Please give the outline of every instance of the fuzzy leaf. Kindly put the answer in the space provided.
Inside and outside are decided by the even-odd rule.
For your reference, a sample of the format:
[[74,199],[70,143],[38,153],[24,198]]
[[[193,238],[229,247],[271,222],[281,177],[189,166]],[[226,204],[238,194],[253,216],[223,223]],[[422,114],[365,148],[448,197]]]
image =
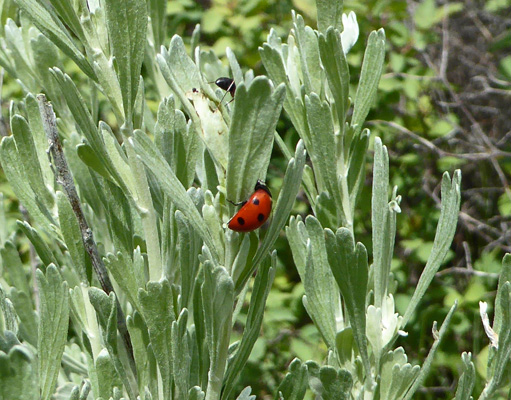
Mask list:
[[62,356],[67,339],[68,325],[69,321],[69,295],[67,282],[63,280],[55,266],[51,265],[46,269],[46,276],[38,269],[36,277],[40,295],[40,317],[38,335],[39,386],[41,390],[41,399],[48,400],[52,396],[60,369],[60,365]]
[[303,280],[306,294],[303,299],[304,306],[322,335],[329,349],[335,348],[335,341],[338,328],[336,323],[342,315],[339,290],[336,284],[332,271],[329,266],[323,228],[317,219],[309,215],[306,219],[306,227],[309,239],[307,247],[308,252],[305,270],[305,276]]
[[476,377],[474,364],[471,360],[471,353],[464,352],[462,355],[463,368],[463,372],[459,379],[457,387],[455,400],[473,400],[471,395],[474,387]]
[[0,350],[0,399],[6,399],[27,400],[40,399],[39,387],[37,377],[37,361],[35,355],[31,352],[27,346],[21,345],[16,345],[9,350],[7,354]]
[[148,282],[146,290],[140,290],[138,295],[140,303],[142,307],[144,318],[146,322],[153,351],[156,358],[162,379],[163,387],[164,399],[171,399],[172,365],[172,334],[171,336],[172,323],[175,319],[175,314],[170,284],[167,279],[163,279],[159,282]]
[[[206,261],[204,265],[204,282],[201,287],[202,300],[204,309],[204,315],[206,334],[206,340],[208,347],[210,359],[209,383],[214,382],[222,381],[228,356],[227,352],[230,338],[232,322],[232,315],[234,303],[234,287],[233,282],[225,268],[220,266],[215,267],[211,261]],[[214,386],[218,386],[217,382]]]
[[87,283],[92,274],[90,259],[84,247],[80,228],[78,222],[67,197],[62,192],[58,191],[57,194],[57,200],[59,220],[61,231],[68,250],[77,272],[79,275],[82,282]]
[[419,302],[424,295],[431,281],[438,270],[450,247],[456,228],[460,206],[460,192],[461,174],[460,170],[456,170],[451,181],[448,172],[444,173],[442,180],[441,193],[442,199],[440,216],[432,250],[409,304],[402,321],[401,327],[404,327],[409,321]]
[[371,32],[365,52],[359,83],[355,97],[353,114],[350,126],[354,127],[356,133],[360,132],[363,124],[375,99],[376,93],[382,72],[385,55],[385,34],[383,29]]
[[330,26],[336,29],[340,32],[342,31],[342,21],[343,1],[337,0],[316,0],[317,10],[317,14],[318,28],[320,32],[325,33]]
[[279,386],[274,400],[301,400],[304,398],[307,386],[307,366],[296,357],[289,366],[289,371]]
[[326,239],[326,247],[328,255],[328,260],[334,276],[340,289],[350,320],[351,325],[353,329],[354,337],[357,344],[366,370],[366,374],[370,375],[370,366],[367,347],[366,328],[366,298],[368,279],[367,252],[363,244],[359,243],[355,246],[353,235],[347,228],[339,228],[335,234],[329,229],[325,229]]
[[91,66],[85,57],[80,51],[67,31],[64,25],[52,12],[41,3],[35,0],[15,0],[22,10],[25,11],[31,20],[43,34],[47,37],[68,56],[73,60],[88,77],[97,82],[96,76]]
[[260,334],[266,301],[275,276],[276,266],[276,251],[271,256],[271,264],[269,259],[266,259],[259,268],[254,283],[245,327],[243,331],[243,335],[234,358],[230,360],[227,370],[222,398],[227,399],[243,369],[247,361],[255,343]]
[[110,44],[117,68],[117,74],[123,98],[123,106],[126,120],[131,126],[133,115],[133,107],[139,86],[140,74],[143,59],[146,46],[147,16],[147,5],[145,0],[105,0],[102,4],[105,9],[105,13]]
[[251,194],[258,179],[264,181],[266,176],[266,171],[268,167],[273,146],[274,132],[281,111],[285,90],[283,84],[273,91],[270,81],[264,77],[257,77],[248,87],[241,83],[236,89],[235,104],[229,134],[229,154],[226,177],[226,191],[228,199],[235,202],[243,201]]
[[211,251],[216,258],[217,252],[210,233],[206,230],[204,222],[195,205],[188,195],[185,189],[161,154],[146,134],[137,130],[134,135],[133,140],[133,144],[134,148],[147,168],[153,171],[158,171],[157,177],[162,189],[175,205],[183,213]]
[[342,46],[340,32],[331,27],[327,29],[326,34],[319,34],[319,45],[321,60],[323,64],[330,89],[335,102],[335,108],[339,125],[343,128],[349,103],[348,97],[349,93],[349,82],[350,82],[348,65],[345,56]]

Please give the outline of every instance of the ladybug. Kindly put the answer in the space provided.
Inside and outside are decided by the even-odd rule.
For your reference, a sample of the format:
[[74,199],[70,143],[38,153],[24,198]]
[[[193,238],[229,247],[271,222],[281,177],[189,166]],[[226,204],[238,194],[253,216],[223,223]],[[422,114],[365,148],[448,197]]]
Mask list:
[[230,93],[233,98],[234,98],[236,89],[236,86],[234,80],[230,78],[226,77],[219,77],[214,83],[220,88]]
[[254,192],[247,201],[243,202],[241,207],[236,214],[232,217],[228,223],[228,227],[232,230],[239,232],[249,232],[259,228],[265,223],[271,213],[272,203],[272,197],[269,188],[262,182],[258,181],[255,186]]

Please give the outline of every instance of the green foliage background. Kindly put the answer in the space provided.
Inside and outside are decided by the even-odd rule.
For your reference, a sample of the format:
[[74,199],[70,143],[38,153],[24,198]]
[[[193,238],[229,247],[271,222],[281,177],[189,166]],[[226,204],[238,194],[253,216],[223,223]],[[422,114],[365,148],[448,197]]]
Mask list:
[[[460,353],[472,350],[478,374],[485,376],[487,340],[480,321],[478,303],[481,299],[493,304],[502,256],[511,250],[511,192],[508,184],[511,173],[511,122],[508,111],[511,107],[511,13],[509,0],[461,2],[360,0],[344,2],[345,12],[355,11],[361,32],[367,33],[384,26],[387,38],[387,63],[376,100],[368,119],[373,136],[381,136],[389,151],[391,185],[398,185],[400,194],[405,194],[397,220],[396,256],[391,266],[402,294],[396,297],[396,307],[402,316],[431,249],[439,213],[439,178],[443,171],[461,168],[463,174],[462,213],[453,245],[444,264],[447,271],[439,273],[423,300],[421,311],[408,326],[409,337],[402,343],[411,362],[422,362],[433,341],[430,331],[433,321],[442,321],[456,299],[459,305],[449,332],[434,361],[434,373],[429,376],[417,398],[451,398],[460,370]],[[308,0],[176,0],[167,3],[167,35],[158,43],[167,45],[171,36],[176,33],[189,41],[196,23],[201,23],[200,45],[212,47],[218,56],[225,56],[225,47],[231,47],[244,70],[252,68],[257,74],[264,72],[258,50],[272,27],[282,37],[291,27],[291,10],[296,9],[303,15],[307,24],[315,26],[315,2]],[[326,349],[305,311],[301,301],[304,290],[294,266],[287,242],[281,238],[277,243],[279,269],[268,299],[263,325],[264,336],[258,340],[236,393],[248,385],[260,396],[274,394],[293,357],[321,362],[326,354]],[[355,222],[356,237],[371,251],[370,182],[369,177],[361,194]],[[18,203],[4,176],[0,174],[0,188],[8,219],[0,222],[3,232],[15,232],[16,220],[23,219]],[[366,35],[362,34],[348,56],[352,82],[358,82]],[[276,149],[270,164],[268,180],[273,188],[280,186],[287,162]],[[3,100],[22,99],[23,92],[7,71],[2,90]],[[299,138],[284,113],[276,128],[293,149]],[[10,0],[1,1],[1,26],[9,17],[17,19],[17,9]],[[17,245],[25,265],[31,258],[28,242],[20,235]],[[115,128],[112,110],[103,108],[100,98],[98,114]],[[309,207],[304,196],[299,196],[293,213],[307,214]],[[87,78],[74,67],[73,80],[78,87],[87,87]],[[7,133],[8,100],[2,103],[2,132]],[[158,101],[150,102],[150,93],[161,89],[148,86],[149,108],[156,114]],[[73,65],[66,66],[66,71],[73,71]],[[143,70],[143,75],[151,74],[150,70]],[[483,389],[476,386],[476,394]]]

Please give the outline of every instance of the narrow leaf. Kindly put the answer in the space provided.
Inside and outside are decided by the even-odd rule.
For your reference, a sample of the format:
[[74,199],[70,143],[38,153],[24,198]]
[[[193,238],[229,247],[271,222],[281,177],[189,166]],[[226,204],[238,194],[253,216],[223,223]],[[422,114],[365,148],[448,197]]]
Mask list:
[[364,122],[374,101],[382,72],[385,55],[385,34],[383,29],[371,32],[366,49],[359,83],[355,97],[353,114],[350,126],[354,127],[356,134],[361,131]]
[[422,273],[414,293],[403,318],[401,325],[402,328],[408,323],[419,302],[424,295],[431,281],[438,270],[449,249],[455,232],[460,206],[460,194],[461,172],[456,170],[451,182],[448,172],[444,173],[442,180],[441,194],[442,196],[441,211],[433,246],[432,250],[425,267]]
[[264,77],[257,77],[247,88],[243,83],[237,87],[235,104],[229,134],[229,156],[226,177],[226,188],[227,198],[234,202],[243,201],[252,193],[257,180],[265,180],[267,170],[273,146],[274,132],[281,111],[285,90],[283,85],[272,90],[270,81]]
[[69,318],[69,295],[67,283],[61,277],[55,266],[51,265],[46,269],[46,276],[38,269],[36,277],[40,295],[40,318],[38,336],[39,385],[41,392],[41,399],[46,400],[50,399],[54,391],[60,369],[61,360],[65,345],[67,341],[67,337]]

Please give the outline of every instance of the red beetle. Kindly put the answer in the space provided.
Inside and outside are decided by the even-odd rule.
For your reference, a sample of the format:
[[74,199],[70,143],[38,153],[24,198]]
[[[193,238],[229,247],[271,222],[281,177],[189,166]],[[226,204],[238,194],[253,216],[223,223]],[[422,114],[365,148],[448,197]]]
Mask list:
[[247,201],[243,202],[239,211],[232,217],[228,223],[228,227],[232,230],[239,232],[249,232],[259,228],[265,223],[271,213],[272,203],[272,198],[271,193],[267,186],[263,182],[258,181],[255,186],[254,192]]

